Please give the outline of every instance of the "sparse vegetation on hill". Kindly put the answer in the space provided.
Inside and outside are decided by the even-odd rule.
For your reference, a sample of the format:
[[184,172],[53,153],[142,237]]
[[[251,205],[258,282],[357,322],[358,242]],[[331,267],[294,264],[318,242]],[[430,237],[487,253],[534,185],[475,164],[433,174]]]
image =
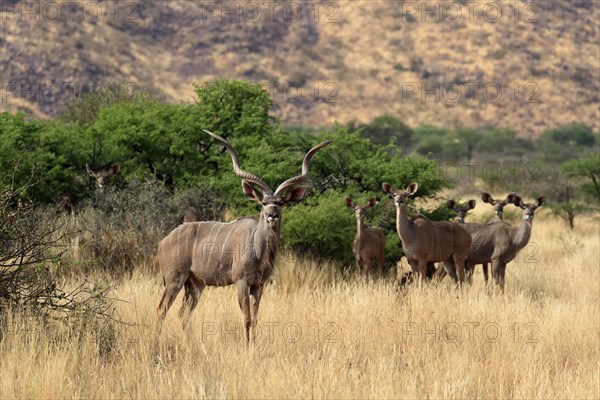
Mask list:
[[[462,2],[438,2],[344,1],[256,3],[234,2],[98,2],[84,10],[83,3],[37,2],[34,10],[24,14],[25,2],[3,10],[0,72],[3,86],[2,108],[46,118],[58,114],[74,96],[122,80],[132,93],[143,91],[159,92],[172,103],[194,99],[193,83],[203,85],[221,78],[244,79],[263,84],[278,107],[275,114],[287,124],[326,128],[336,121],[343,124],[354,122],[365,124],[382,114],[395,115],[412,127],[431,124],[452,129],[509,126],[521,137],[535,137],[545,130],[577,120],[599,130],[598,93],[600,89],[598,58],[600,4],[593,1],[527,1],[466,3]],[[58,19],[54,13],[57,5],[63,9]]]

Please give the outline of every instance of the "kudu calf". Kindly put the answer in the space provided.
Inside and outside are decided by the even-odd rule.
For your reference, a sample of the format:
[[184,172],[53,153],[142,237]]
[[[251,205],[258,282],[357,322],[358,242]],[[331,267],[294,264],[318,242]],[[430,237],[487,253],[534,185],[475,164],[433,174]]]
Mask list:
[[397,210],[397,216],[396,221],[398,234],[402,243],[403,250],[414,273],[418,275],[419,286],[427,276],[428,263],[443,262],[447,271],[458,284],[460,288],[464,279],[465,264],[471,243],[471,236],[458,224],[446,221],[430,221],[423,217],[409,219],[406,213],[406,200],[415,193],[418,187],[418,183],[411,183],[406,190],[398,190],[394,191],[389,183],[382,183],[384,192],[394,197]]
[[368,279],[371,273],[372,258],[377,260],[379,272],[383,272],[385,245],[385,236],[382,230],[377,227],[370,227],[365,224],[366,211],[378,203],[375,197],[371,198],[365,205],[356,205],[350,197],[346,197],[345,202],[346,206],[354,210],[357,222],[357,233],[353,243],[353,250],[356,260],[356,265],[358,269],[363,271]]
[[504,292],[505,275],[506,264],[515,258],[519,251],[527,245],[531,236],[532,222],[535,210],[544,204],[544,196],[539,196],[534,204],[525,204],[520,197],[516,195],[512,195],[512,200],[514,205],[523,209],[523,221],[517,226],[511,226],[510,224],[500,221],[489,222],[471,231],[472,239],[472,243],[467,263],[467,268],[472,268],[477,264],[492,263],[492,273],[494,284],[499,287],[502,292]]
[[108,170],[100,171],[95,171],[86,163],[86,169],[89,176],[95,180],[95,185],[97,189],[100,193],[104,192],[107,186],[111,176],[118,174],[120,171],[120,166],[118,163],[114,163]]
[[205,130],[209,135],[223,144],[231,155],[234,171],[242,180],[243,193],[251,200],[256,202],[262,206],[258,220],[247,217],[237,219],[229,223],[211,221],[186,223],[179,226],[159,243],[157,255],[158,261],[164,280],[165,290],[158,307],[159,326],[158,334],[163,320],[181,288],[185,288],[184,300],[179,314],[184,327],[196,305],[202,292],[206,286],[218,286],[237,285],[238,302],[242,312],[247,346],[251,339],[250,334],[251,328],[256,326],[257,314],[264,286],[273,271],[280,238],[281,213],[284,206],[299,202],[304,198],[308,178],[310,161],[314,154],[332,141],[326,141],[312,148],[304,157],[301,175],[290,178],[281,183],[273,193],[267,184],[260,178],[242,170],[239,163],[237,153],[226,139]]

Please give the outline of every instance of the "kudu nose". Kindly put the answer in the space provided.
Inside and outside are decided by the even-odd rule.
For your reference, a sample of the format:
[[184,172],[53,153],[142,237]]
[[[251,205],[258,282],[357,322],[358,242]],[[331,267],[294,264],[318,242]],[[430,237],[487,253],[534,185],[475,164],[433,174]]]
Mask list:
[[270,226],[275,226],[277,223],[279,219],[279,214],[277,213],[269,213],[267,216],[267,222],[268,222]]

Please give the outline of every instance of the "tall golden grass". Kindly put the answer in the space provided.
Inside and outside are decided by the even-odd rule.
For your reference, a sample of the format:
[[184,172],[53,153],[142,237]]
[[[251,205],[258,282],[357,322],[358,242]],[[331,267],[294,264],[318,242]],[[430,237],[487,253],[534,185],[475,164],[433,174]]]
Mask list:
[[24,312],[10,314],[0,333],[0,398],[400,398],[600,398],[600,371],[599,271],[600,239],[597,220],[581,218],[575,231],[570,233],[564,223],[541,212],[536,216],[531,243],[507,269],[506,294],[491,295],[484,286],[480,266],[476,271],[473,285],[459,294],[449,280],[437,286],[399,290],[392,278],[366,284],[360,277],[344,278],[333,265],[306,261],[287,255],[280,258],[272,284],[266,287],[259,315],[259,335],[249,350],[245,349],[239,310],[234,287],[206,289],[185,333],[177,317],[181,294],[166,319],[156,350],[152,345],[156,306],[163,291],[160,275],[134,272],[133,276],[117,283],[112,295],[124,301],[115,303],[117,316],[133,325],[98,325],[83,319],[80,325],[70,329],[31,318]]

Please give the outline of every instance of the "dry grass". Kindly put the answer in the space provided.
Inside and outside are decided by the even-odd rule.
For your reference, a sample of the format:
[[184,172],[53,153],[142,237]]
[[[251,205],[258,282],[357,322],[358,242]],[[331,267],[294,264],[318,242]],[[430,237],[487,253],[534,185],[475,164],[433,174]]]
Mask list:
[[526,248],[518,261],[507,267],[507,292],[503,297],[487,294],[478,268],[473,285],[460,296],[449,282],[423,290],[398,291],[390,280],[366,284],[355,278],[343,279],[327,263],[318,267],[283,256],[273,283],[266,288],[260,312],[260,336],[248,352],[244,347],[239,311],[234,288],[208,289],[203,295],[186,335],[176,315],[181,301],[181,295],[165,320],[157,358],[153,356],[152,327],[162,288],[159,276],[136,274],[118,285],[113,294],[126,302],[116,304],[118,315],[135,326],[108,326],[84,325],[72,330],[32,322],[22,314],[12,315],[3,329],[0,344],[0,398],[334,398],[507,398],[600,398],[599,244],[598,221],[581,219],[576,232],[567,232],[564,223],[541,214],[536,218],[531,248]]

